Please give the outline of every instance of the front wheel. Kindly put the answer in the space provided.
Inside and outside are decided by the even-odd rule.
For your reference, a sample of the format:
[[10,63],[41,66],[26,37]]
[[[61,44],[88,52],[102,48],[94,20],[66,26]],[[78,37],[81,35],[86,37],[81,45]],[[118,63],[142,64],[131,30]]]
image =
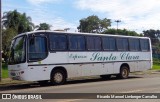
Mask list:
[[61,85],[65,83],[66,81],[66,76],[63,70],[56,70],[52,72],[51,77],[51,83],[54,85]]
[[124,79],[128,78],[129,74],[129,68],[126,66],[122,66],[120,70],[120,74],[117,75],[118,78]]

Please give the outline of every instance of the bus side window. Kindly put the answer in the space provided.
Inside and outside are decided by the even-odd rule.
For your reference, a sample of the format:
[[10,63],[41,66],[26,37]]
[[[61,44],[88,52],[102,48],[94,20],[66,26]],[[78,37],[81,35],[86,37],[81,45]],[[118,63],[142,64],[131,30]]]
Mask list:
[[111,37],[102,37],[102,41],[103,49],[109,51],[115,51],[116,49],[116,45],[115,38]]
[[101,38],[96,36],[88,36],[87,39],[87,49],[90,50],[94,51],[94,50],[98,51],[101,50]]
[[122,38],[118,38],[116,39],[117,45],[117,49],[120,51],[124,50],[123,49],[123,39]]
[[127,38],[124,38],[123,41],[123,45],[124,51],[128,51],[129,49],[129,43]]
[[74,50],[81,51],[85,50],[86,47],[84,46],[86,45],[85,42],[85,37],[80,35],[70,35],[69,38],[69,49],[72,50],[76,51]]
[[58,50],[63,51],[67,49],[67,42],[66,35],[50,34],[49,37],[50,50],[54,51]]
[[115,51],[116,49],[116,42],[115,38],[109,38],[110,46],[110,50]]
[[141,50],[144,51],[149,51],[150,47],[149,49],[149,40],[147,39],[140,39]]
[[129,43],[130,51],[140,51],[140,40],[135,38],[131,38],[130,40],[129,38]]
[[117,49],[121,51],[128,51],[128,39],[126,38],[117,38]]

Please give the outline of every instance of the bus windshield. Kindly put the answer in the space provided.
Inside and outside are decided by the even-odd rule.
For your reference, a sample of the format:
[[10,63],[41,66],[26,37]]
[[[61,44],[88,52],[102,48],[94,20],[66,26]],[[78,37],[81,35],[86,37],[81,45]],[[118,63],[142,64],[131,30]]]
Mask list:
[[25,40],[26,42],[26,37],[25,36],[21,36],[16,38],[12,41],[11,50],[9,61],[10,64],[16,64],[25,62],[26,58],[26,55],[25,51],[26,53],[25,49],[26,47]]

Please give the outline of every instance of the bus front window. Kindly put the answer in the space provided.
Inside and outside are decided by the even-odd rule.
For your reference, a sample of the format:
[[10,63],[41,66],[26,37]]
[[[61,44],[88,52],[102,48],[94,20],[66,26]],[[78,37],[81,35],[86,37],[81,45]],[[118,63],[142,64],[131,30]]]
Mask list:
[[47,51],[47,41],[46,37],[40,36],[29,36],[28,43],[28,56],[29,56],[28,60],[31,61],[38,61],[43,59],[47,57],[48,52]]
[[26,61],[26,57],[25,48],[26,47],[25,44],[26,39],[25,41],[26,37],[25,36],[21,36],[17,38],[16,38],[12,41],[11,50],[9,61],[10,64],[15,64],[24,63]]

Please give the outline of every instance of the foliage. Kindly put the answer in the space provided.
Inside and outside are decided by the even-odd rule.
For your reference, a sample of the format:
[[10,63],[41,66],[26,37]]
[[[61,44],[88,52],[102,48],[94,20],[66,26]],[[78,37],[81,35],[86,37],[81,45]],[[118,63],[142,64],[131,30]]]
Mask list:
[[158,65],[159,64],[160,66],[160,59],[156,58],[153,58],[153,63]]
[[149,37],[150,37],[153,45],[155,45],[159,44],[159,40],[158,40],[160,37],[160,30],[155,30],[151,29],[149,30],[143,31],[144,36]]
[[134,31],[130,31],[126,29],[122,29],[124,30],[120,29],[116,30],[118,29],[108,29],[103,32],[101,33],[106,34],[120,35],[133,36],[144,36],[141,34],[139,34]]
[[50,25],[46,23],[39,23],[41,24],[37,26],[38,28],[38,30],[50,30],[51,25]]
[[79,21],[80,23],[80,25],[76,28],[81,32],[85,32],[92,33],[97,32],[95,33],[100,33],[105,30],[108,29],[109,26],[111,26],[111,22],[110,19],[105,18],[103,19],[98,18],[98,16],[93,15],[91,16],[90,16],[86,18],[84,18]]
[[25,32],[30,31],[33,29],[34,25],[31,21],[31,17],[27,16],[26,15],[25,13],[21,14],[20,12],[17,12],[17,10],[13,10],[15,11],[11,11],[5,12],[3,13],[2,22],[3,27],[6,29],[11,28],[15,30],[18,34]]
[[[26,13],[21,13],[16,10],[11,11],[5,12],[3,13],[2,22],[3,29],[2,32],[2,47],[4,54],[3,52],[3,56],[6,63],[9,56],[9,51],[12,38],[18,34],[26,32],[31,31],[35,28],[34,23],[33,25],[31,17],[27,16]],[[51,25],[50,25],[46,23],[41,23],[39,27],[39,30],[50,30]]]
[[14,36],[18,34],[17,33],[13,28],[9,28],[4,30],[3,28],[2,33],[2,44],[3,56],[6,63],[7,61],[8,56],[9,58],[9,53],[11,42]]
[[34,24],[30,21],[32,21],[31,18],[32,17],[27,17],[25,13],[24,13],[19,17],[21,17],[20,20],[18,29],[18,33],[29,32],[27,31],[32,31],[34,27]]
[[2,22],[2,28],[3,26],[2,35],[2,45],[3,53],[3,57],[6,63],[9,56],[9,51],[11,43],[12,38],[18,34],[25,32],[27,32],[33,30],[34,24],[30,21],[33,21],[30,19],[32,18],[28,16],[27,17],[25,13],[22,14],[16,10],[12,11],[5,12],[3,13]]
[[152,45],[153,51],[153,53],[160,54],[160,39],[159,41],[160,37],[160,30],[157,30],[152,29],[144,31],[143,32],[144,36],[149,37],[150,37]]
[[9,52],[11,41],[15,35],[16,36],[18,34],[25,32],[27,32],[33,30],[33,26],[35,25],[31,22],[31,17],[26,16],[26,14],[25,13],[21,14],[20,12],[17,12],[17,10],[15,10],[13,11],[4,12],[3,14],[2,21],[3,30],[2,28],[2,49],[4,53],[3,54],[4,60],[7,61],[9,54]]

